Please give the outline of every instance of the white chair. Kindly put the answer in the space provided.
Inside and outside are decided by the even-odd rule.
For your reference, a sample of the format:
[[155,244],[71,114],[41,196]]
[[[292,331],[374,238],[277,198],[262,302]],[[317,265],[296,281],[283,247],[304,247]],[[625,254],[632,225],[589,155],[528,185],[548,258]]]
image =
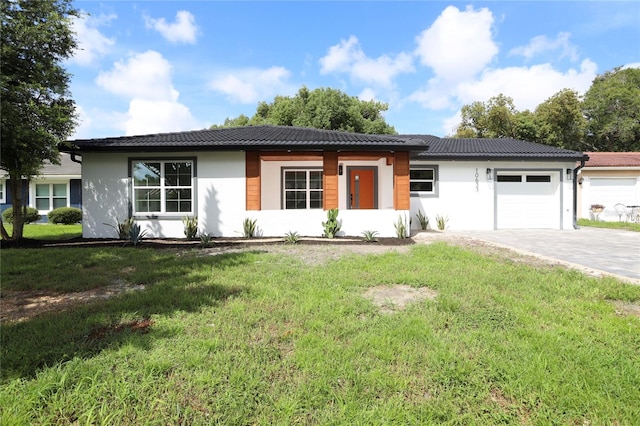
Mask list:
[[623,221],[622,220],[623,215],[626,221],[629,214],[627,207],[623,204],[622,203],[619,203],[615,204],[614,209],[616,213],[619,217],[619,221]]

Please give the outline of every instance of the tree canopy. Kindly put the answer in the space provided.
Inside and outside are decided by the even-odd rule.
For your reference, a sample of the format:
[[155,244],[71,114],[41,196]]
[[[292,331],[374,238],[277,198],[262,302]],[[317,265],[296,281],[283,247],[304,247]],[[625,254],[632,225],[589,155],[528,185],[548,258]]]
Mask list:
[[307,127],[330,130],[335,130],[371,134],[396,134],[395,129],[386,123],[382,113],[388,109],[388,104],[375,101],[363,101],[333,88],[319,88],[311,91],[303,86],[293,97],[285,96],[276,96],[271,103],[261,102],[257,106],[255,114],[250,118],[242,114],[235,118],[226,118],[223,125],[213,125],[212,128],[268,124],[273,125]]
[[21,179],[30,179],[37,174],[46,160],[55,164],[59,163],[58,145],[70,135],[75,125],[75,104],[69,93],[70,74],[60,64],[72,55],[77,43],[70,25],[70,18],[79,14],[72,6],[70,0],[0,0],[2,27],[0,34],[1,61],[0,66],[1,138],[0,167],[9,175],[14,215],[13,239],[22,239],[23,221],[22,217],[23,207]]
[[640,68],[621,69],[617,68],[597,77],[583,99],[575,90],[565,89],[558,92],[537,106],[534,111],[517,111],[510,97],[500,94],[484,102],[476,101],[461,108],[461,121],[454,136],[464,138],[487,138],[512,137],[568,149],[586,151],[640,151]]

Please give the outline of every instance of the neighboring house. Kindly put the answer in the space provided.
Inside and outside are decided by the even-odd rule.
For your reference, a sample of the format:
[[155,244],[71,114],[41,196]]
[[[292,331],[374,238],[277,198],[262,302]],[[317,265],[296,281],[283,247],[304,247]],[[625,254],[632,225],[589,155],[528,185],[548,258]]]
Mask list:
[[[29,182],[23,179],[22,186],[23,202],[29,207],[37,208],[41,216],[40,222],[48,222],[47,214],[52,210],[59,207],[73,207],[82,208],[81,163],[72,160],[71,155],[67,153],[60,153],[60,166],[46,162],[39,174]],[[9,184],[8,175],[4,174],[0,176],[0,210],[3,211],[12,206],[12,199]]]
[[114,237],[113,225],[133,216],[151,236],[179,238],[184,236],[182,218],[197,215],[200,231],[217,236],[242,236],[244,218],[256,219],[260,236],[282,236],[291,231],[306,236],[321,236],[328,209],[338,208],[343,235],[357,236],[366,231],[377,231],[381,237],[396,236],[395,224],[401,220],[414,229],[420,227],[414,215],[420,210],[429,217],[433,229],[436,215],[447,216],[449,229],[543,228],[572,229],[575,220],[574,177],[576,161],[587,160],[583,153],[509,139],[445,139],[422,135],[366,135],[295,127],[255,126],[138,136],[72,141],[74,152],[82,154],[83,192],[83,236],[93,238]]
[[[578,193],[579,203],[578,214],[580,218],[588,218],[609,221],[617,221],[626,219],[622,206],[640,206],[640,152],[588,152],[589,159],[584,168],[580,170],[578,181],[579,185]],[[604,205],[604,210],[598,214],[591,211],[591,205]],[[629,214],[631,208],[626,209]]]

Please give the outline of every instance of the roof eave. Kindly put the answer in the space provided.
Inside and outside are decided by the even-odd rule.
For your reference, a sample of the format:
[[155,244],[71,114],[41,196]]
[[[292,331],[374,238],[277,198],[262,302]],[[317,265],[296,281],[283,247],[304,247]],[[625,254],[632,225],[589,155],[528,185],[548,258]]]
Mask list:
[[542,161],[567,162],[584,161],[588,160],[588,156],[584,155],[583,156],[573,155],[569,156],[553,155],[517,154],[510,155],[482,154],[468,154],[470,155],[450,153],[452,154],[435,154],[431,155],[427,154],[416,154],[411,156],[411,160],[431,160],[484,161]]

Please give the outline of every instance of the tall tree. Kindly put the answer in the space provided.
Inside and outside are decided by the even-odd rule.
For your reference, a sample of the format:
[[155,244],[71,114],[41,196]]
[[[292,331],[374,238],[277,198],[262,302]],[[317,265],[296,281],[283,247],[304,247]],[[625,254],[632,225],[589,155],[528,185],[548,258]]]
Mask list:
[[500,94],[489,99],[486,103],[477,101],[469,105],[463,106],[461,110],[461,122],[456,131],[455,137],[493,138],[506,137],[516,137],[515,133],[516,121],[516,110],[512,98]]
[[536,107],[535,113],[538,124],[538,141],[545,144],[562,148],[576,150],[585,150],[593,148],[585,145],[586,125],[586,121],[582,112],[582,102],[577,92],[569,89],[563,89]]
[[595,78],[590,88],[586,93],[584,99],[584,110],[588,123],[588,139],[595,149],[601,151],[640,151],[640,68],[616,68]]
[[[226,119],[222,127],[226,127],[249,124],[253,125],[266,124],[286,126],[294,126],[372,134],[396,134],[395,129],[384,121],[383,112],[389,108],[387,104],[375,101],[364,101],[335,89],[327,88],[321,88],[310,91],[303,86],[294,97],[276,96],[272,103],[260,102],[253,117],[247,123],[243,124],[242,115],[233,119]],[[211,128],[221,127],[215,125]]]
[[62,62],[73,54],[77,44],[70,23],[71,16],[78,16],[78,11],[72,7],[70,0],[0,0],[2,27],[0,34],[1,63],[0,68],[1,138],[0,167],[8,173],[14,213],[13,239],[18,240],[22,239],[24,220],[24,208],[21,179],[29,180],[39,172],[45,160],[59,165],[58,145],[70,135],[75,125],[75,104],[70,95],[69,88],[70,74],[63,68]]

